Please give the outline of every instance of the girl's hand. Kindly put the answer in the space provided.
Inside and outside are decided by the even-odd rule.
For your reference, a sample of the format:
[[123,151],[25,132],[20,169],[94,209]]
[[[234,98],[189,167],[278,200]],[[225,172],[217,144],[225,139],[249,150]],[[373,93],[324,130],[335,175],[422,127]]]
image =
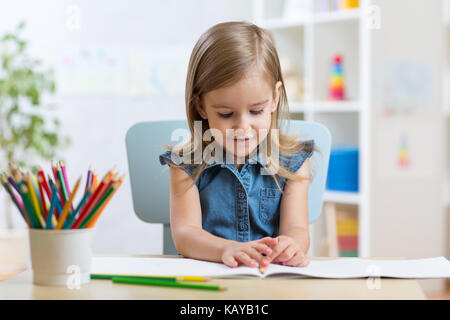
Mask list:
[[277,263],[288,266],[301,267],[305,267],[309,264],[309,260],[302,251],[296,242],[290,237],[281,235],[276,238],[278,242],[272,249],[272,254],[267,258],[270,258],[272,263]]
[[263,253],[268,256],[272,253],[271,247],[275,245],[277,242],[276,238],[266,237],[261,239],[253,241],[234,244],[226,248],[223,253],[221,258],[223,263],[230,267],[236,267],[241,264],[245,265],[249,267],[256,267],[270,263],[270,259],[262,255]]

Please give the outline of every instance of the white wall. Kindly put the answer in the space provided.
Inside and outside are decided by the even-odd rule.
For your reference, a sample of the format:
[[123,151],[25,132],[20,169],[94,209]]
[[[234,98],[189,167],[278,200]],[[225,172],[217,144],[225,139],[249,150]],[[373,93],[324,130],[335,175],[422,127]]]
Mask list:
[[[370,256],[414,258],[421,258],[445,255],[445,224],[441,190],[444,168],[444,136],[442,102],[443,29],[441,20],[442,14],[441,3],[418,0],[399,0],[395,1],[381,0],[372,0],[373,4],[381,7],[381,28],[372,33],[373,45],[372,58],[373,79],[372,88],[374,93],[371,111],[371,129],[373,148],[371,199],[371,227]],[[380,83],[388,83],[391,68],[406,63],[409,71],[424,70],[425,76],[422,87],[411,94],[422,93],[424,98],[406,102],[413,107],[408,111],[397,109],[394,114],[388,115],[383,114],[385,93],[380,88]],[[398,143],[399,134],[405,135],[408,139],[411,156],[411,166],[409,171],[392,170],[390,155]],[[444,282],[440,279],[420,282],[425,289],[440,290],[443,286]],[[398,19],[401,12],[402,24]]]
[[[43,60],[44,64],[55,68],[60,90],[57,96],[48,100],[57,103],[63,126],[63,132],[72,138],[72,146],[60,155],[66,162],[71,186],[81,173],[85,176],[88,168],[91,163],[101,176],[116,163],[119,172],[128,173],[125,145],[124,141],[126,130],[133,124],[142,120],[185,119],[184,86],[188,57],[196,40],[208,28],[217,23],[230,20],[251,20],[251,1],[228,0],[154,1],[137,0],[131,1],[88,1],[21,0],[13,2],[0,1],[0,35],[14,29],[21,19],[28,22],[24,35],[29,42],[31,53]],[[129,182],[127,178],[98,221],[93,248],[95,253],[136,253],[149,254],[162,252],[162,226],[142,223],[134,214]],[[77,76],[77,70],[68,73],[62,62],[63,57],[81,49],[91,50],[95,53],[104,49],[115,57],[122,68],[113,69],[111,75],[120,85],[102,88],[102,82],[97,81],[91,91],[75,81],[75,89],[70,79]],[[153,93],[140,90],[136,84],[130,85],[130,81],[143,80],[138,78],[147,74],[135,74],[140,66],[147,67],[153,58],[170,66],[171,58],[178,69],[170,70],[176,76],[169,93]],[[80,10],[79,28],[73,22],[73,5]],[[17,229],[25,226],[14,209],[14,224]],[[0,214],[0,227],[5,228],[4,214]],[[43,162],[45,171],[50,171],[49,163]],[[128,78],[130,71],[134,72],[134,78]],[[128,66],[134,56],[133,67]]]

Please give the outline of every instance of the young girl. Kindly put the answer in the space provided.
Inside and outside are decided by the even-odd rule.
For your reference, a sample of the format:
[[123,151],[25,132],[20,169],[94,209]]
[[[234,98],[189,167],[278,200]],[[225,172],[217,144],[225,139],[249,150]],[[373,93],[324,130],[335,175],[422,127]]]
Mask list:
[[[300,142],[296,136],[290,136],[278,131],[284,118],[288,118],[287,100],[278,56],[270,35],[264,30],[253,24],[242,22],[229,22],[215,25],[204,33],[197,42],[191,55],[186,82],[186,111],[192,138],[177,148],[183,151],[176,153],[172,147],[160,156],[160,163],[170,165],[170,217],[172,234],[176,248],[181,255],[191,258],[225,263],[229,268],[244,264],[251,267],[266,266],[270,263],[304,267],[309,263],[306,254],[309,248],[308,209],[308,187],[310,179],[310,167],[309,160],[314,148],[313,141]],[[205,154],[213,154],[215,159],[205,159]],[[200,123],[202,131],[194,130]],[[216,157],[222,151],[226,156]],[[213,151],[207,147],[215,144]],[[200,154],[202,159],[194,158]]]

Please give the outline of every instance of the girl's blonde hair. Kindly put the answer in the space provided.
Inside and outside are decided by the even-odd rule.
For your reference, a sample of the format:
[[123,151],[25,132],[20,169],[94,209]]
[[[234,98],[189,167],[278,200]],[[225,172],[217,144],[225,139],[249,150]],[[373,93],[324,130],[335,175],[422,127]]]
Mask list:
[[[283,82],[279,58],[271,36],[267,31],[253,24],[245,22],[228,22],[215,25],[202,34],[194,47],[191,55],[187,75],[185,96],[187,119],[192,137],[181,146],[177,146],[177,150],[191,150],[193,156],[196,148],[201,148],[201,155],[208,144],[202,138],[209,127],[208,121],[203,119],[197,111],[201,106],[203,95],[210,91],[232,85],[240,80],[255,66],[261,68],[275,91],[275,84],[279,81]],[[289,116],[287,96],[284,86],[282,84],[277,109],[272,114],[271,128],[266,138],[268,153],[272,148],[272,144],[278,148],[280,157],[293,155],[301,151],[312,151],[310,145],[298,140],[298,135],[288,135],[283,133],[282,125],[286,125],[288,130],[290,117]],[[300,181],[310,178],[301,177],[278,165],[280,159],[273,159],[270,153],[264,160],[281,192],[283,191],[274,172],[283,178]],[[202,121],[202,136],[197,137],[202,144],[194,145],[194,121]],[[192,172],[193,184],[196,182],[206,165],[205,160]],[[271,129],[280,129],[278,139],[274,139]],[[175,147],[164,145],[168,149],[173,151]],[[180,165],[170,164],[176,167],[182,167],[187,165]],[[180,156],[185,156],[179,152]]]

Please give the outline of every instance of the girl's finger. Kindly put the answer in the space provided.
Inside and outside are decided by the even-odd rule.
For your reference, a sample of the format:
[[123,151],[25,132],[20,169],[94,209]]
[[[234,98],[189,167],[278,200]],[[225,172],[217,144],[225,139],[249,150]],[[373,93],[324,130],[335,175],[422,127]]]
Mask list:
[[299,252],[298,252],[294,254],[289,260],[282,263],[284,265],[292,266],[296,266],[296,267],[300,265],[303,261],[303,259]]
[[259,243],[257,243],[252,246],[252,247],[259,251],[261,253],[265,253],[263,254],[270,255],[272,253],[272,249],[270,247],[265,244]]
[[286,265],[298,267],[306,267],[309,263],[309,259],[301,252],[299,252],[293,256],[290,260],[282,264]]
[[242,250],[246,253],[247,253],[248,256],[254,260],[260,265],[262,265],[266,264],[270,262],[270,260],[261,254],[261,252],[252,247],[248,247]]
[[308,266],[310,261],[309,260],[307,257],[304,257],[302,262],[297,266],[301,267],[305,267]]
[[229,255],[227,257],[226,255],[223,259],[224,264],[228,266],[233,268],[238,266],[238,263],[233,256]]
[[296,253],[296,251],[292,246],[288,246],[278,257],[278,261],[282,262],[286,262],[290,260]]
[[255,260],[250,258],[248,254],[242,251],[241,251],[235,255],[234,258],[236,259],[245,265],[246,265],[249,267],[257,267],[258,265],[258,264]]
[[272,248],[272,254],[270,254],[269,258],[273,261],[279,260],[278,259],[279,255],[286,249],[289,244],[287,241],[280,241],[276,246]]
[[267,246],[272,247],[278,244],[278,238],[266,237],[258,240],[256,240],[256,243],[261,243],[267,245]]

